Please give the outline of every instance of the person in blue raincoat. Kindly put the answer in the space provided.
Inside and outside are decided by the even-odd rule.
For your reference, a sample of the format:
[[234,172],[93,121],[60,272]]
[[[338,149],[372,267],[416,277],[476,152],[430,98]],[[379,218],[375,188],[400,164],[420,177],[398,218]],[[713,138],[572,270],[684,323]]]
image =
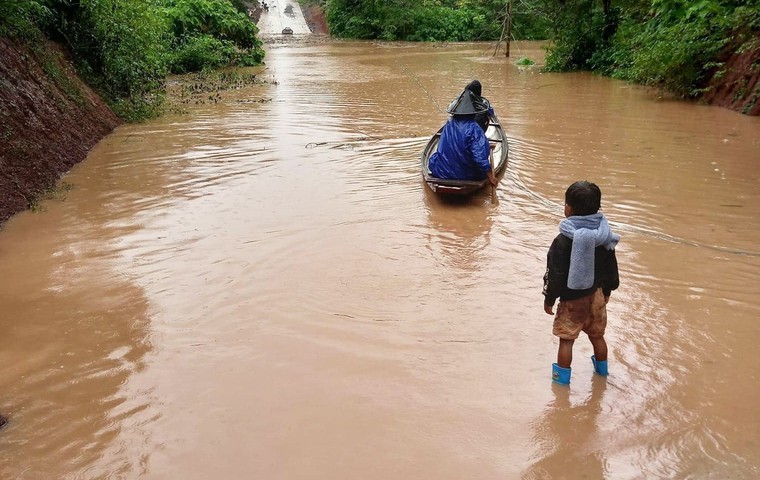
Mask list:
[[[487,100],[479,95],[480,83],[474,80],[464,90],[448,107],[448,112],[451,116],[443,128],[439,142],[437,151],[432,154],[429,161],[429,170],[432,175],[439,178],[461,180],[483,180],[487,178],[493,186],[499,183],[494,175],[489,157],[495,145],[490,145],[485,133],[487,126],[488,114],[492,112]],[[472,90],[478,90],[477,94]]]

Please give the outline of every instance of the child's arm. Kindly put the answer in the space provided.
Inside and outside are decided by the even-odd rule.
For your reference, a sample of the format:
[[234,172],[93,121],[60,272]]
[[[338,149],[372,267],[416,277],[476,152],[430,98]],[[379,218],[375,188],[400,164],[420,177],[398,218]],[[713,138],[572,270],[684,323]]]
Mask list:
[[548,314],[553,314],[553,306],[557,298],[559,298],[562,291],[567,283],[567,279],[570,261],[570,240],[559,234],[552,244],[547,255],[547,268],[544,277],[544,286],[543,290],[544,298],[544,311]]
[[619,288],[619,275],[617,262],[615,252],[613,249],[609,253],[604,266],[603,278],[601,284],[602,290],[606,301],[608,301],[612,290]]

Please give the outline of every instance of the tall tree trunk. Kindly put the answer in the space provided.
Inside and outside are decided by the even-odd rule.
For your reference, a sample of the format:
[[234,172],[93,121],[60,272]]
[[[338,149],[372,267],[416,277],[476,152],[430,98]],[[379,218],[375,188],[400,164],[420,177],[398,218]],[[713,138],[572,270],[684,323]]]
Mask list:
[[609,15],[611,7],[611,1],[613,0],[602,0],[603,6],[603,10],[605,18]]
[[510,57],[510,45],[512,33],[512,24],[513,0],[508,0],[507,7],[507,15],[506,22],[507,20],[506,37],[506,57]]

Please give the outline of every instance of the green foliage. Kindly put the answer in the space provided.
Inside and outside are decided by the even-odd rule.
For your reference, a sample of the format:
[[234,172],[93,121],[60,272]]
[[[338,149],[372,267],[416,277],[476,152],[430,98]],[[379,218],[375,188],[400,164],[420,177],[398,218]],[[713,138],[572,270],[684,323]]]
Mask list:
[[[180,72],[234,65],[254,65],[262,62],[264,55],[261,41],[257,37],[258,30],[245,14],[245,3],[241,0],[0,0],[0,35],[31,39],[39,38],[41,32],[67,46],[74,56],[80,73],[104,95],[120,116],[130,119],[154,114],[162,102],[165,76],[170,70]],[[48,74],[63,77],[51,70]]]
[[254,65],[262,62],[264,55],[261,41],[256,37],[258,29],[247,17],[226,0],[164,0],[166,4],[165,12],[173,34],[172,47],[169,63],[172,72],[179,73],[219,67],[227,65]]
[[190,36],[179,44],[172,56],[171,71],[177,73],[183,73],[203,70],[210,68],[218,68],[230,64],[235,56],[236,50],[234,45],[231,41],[220,40],[208,35],[198,35],[196,36]]
[[[84,24],[90,24],[89,34],[94,40],[89,57],[93,60],[91,65],[104,79],[103,86],[111,97],[130,97],[142,95],[158,88],[162,85],[166,70],[164,58],[166,50],[164,25],[161,17],[156,15],[148,1],[123,0],[106,1],[98,0],[79,0],[85,9]],[[85,32],[79,32],[82,39]]]
[[52,16],[38,19],[38,23],[50,37],[65,44],[74,55],[79,70],[89,82],[101,92],[109,103],[114,104],[128,98],[132,99],[131,103],[140,103],[152,98],[151,92],[162,88],[167,69],[165,63],[167,33],[163,19],[156,14],[154,2],[150,0],[46,0]]
[[529,58],[525,57],[522,57],[515,63],[519,66],[531,66],[535,64],[535,62]]
[[516,2],[513,11],[513,21],[512,30],[514,39],[525,40],[544,40],[549,38],[551,30],[551,21],[549,16],[541,7],[538,1],[524,2]]
[[262,44],[256,39],[257,28],[244,14],[240,12],[227,0],[164,0],[167,5],[166,10],[175,38],[182,39],[195,35],[210,35],[220,40],[229,40],[243,48],[250,48]]
[[0,36],[16,37],[28,40],[36,40],[39,33],[36,23],[36,19],[48,17],[52,14],[43,0],[0,0]]
[[[736,42],[738,33],[757,30],[760,25],[760,1],[718,0],[621,0],[607,12],[603,11],[601,2],[590,0],[544,0],[555,8],[553,17],[554,41],[548,52],[546,61],[547,69],[552,71],[588,69],[618,78],[663,88],[680,96],[693,97],[703,92],[713,75],[721,71],[721,58],[726,55],[725,49],[730,41]],[[757,35],[749,35],[740,48],[746,48]]]
[[[423,1],[401,0],[378,1],[374,0],[331,0],[327,5],[327,18],[331,34],[341,37],[371,39],[421,41],[454,41],[495,40],[500,38],[506,16],[506,0],[431,0]],[[518,36],[521,31],[530,32],[524,38],[545,38],[548,23],[545,17],[535,16],[531,8],[527,7],[520,12],[513,12],[514,22],[513,32]],[[537,0],[533,1],[528,4],[535,4]]]
[[714,62],[725,42],[722,33],[716,31],[715,27],[708,22],[682,21],[669,25],[650,25],[645,30],[636,29],[634,25],[628,24],[621,30],[616,43],[604,54],[596,55],[599,59],[606,57],[600,70],[615,77],[664,88],[680,96],[696,96],[708,80],[712,69],[716,66]]
[[188,37],[179,43],[172,56],[171,67],[171,71],[177,73],[183,73],[201,70],[205,68],[217,68],[227,64],[234,51],[233,43],[219,40],[209,35],[197,35]]
[[554,26],[555,35],[553,44],[548,48],[546,60],[546,70],[551,71],[566,71],[592,68],[592,59],[596,51],[606,48],[609,44],[610,38],[616,29],[619,21],[620,9],[612,9],[608,12],[603,11],[594,0],[581,0],[569,1],[555,13]]

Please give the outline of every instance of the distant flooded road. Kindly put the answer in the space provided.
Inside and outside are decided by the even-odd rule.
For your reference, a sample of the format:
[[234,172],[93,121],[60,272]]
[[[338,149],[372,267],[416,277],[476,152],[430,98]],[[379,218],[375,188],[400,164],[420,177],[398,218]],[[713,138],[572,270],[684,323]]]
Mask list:
[[[419,44],[329,41],[321,43],[287,42],[268,45],[267,66],[249,71],[272,81],[207,95],[155,121],[119,127],[63,180],[72,190],[12,219],[0,232],[0,411],[11,418],[0,434],[0,479],[303,479],[422,480],[591,478],[630,479],[677,478],[751,479],[760,477],[760,384],[755,354],[760,336],[760,121],[727,110],[662,99],[642,88],[588,74],[545,74],[513,64],[522,56],[541,61],[542,52],[536,44],[512,44],[513,59],[494,57],[491,44]],[[561,219],[564,189],[579,178],[595,181],[603,191],[603,209],[622,238],[618,248],[622,284],[609,303],[610,377],[593,376],[590,343],[576,342],[571,388],[556,388],[549,381],[557,346],[541,294],[546,252]],[[510,163],[493,204],[487,191],[466,202],[443,202],[425,189],[418,158],[429,136],[447,119],[442,109],[471,80],[478,77],[510,136]]]
[[283,30],[287,28],[291,30],[290,34],[301,35],[311,33],[309,28],[305,20],[301,9],[297,0],[270,0],[267,4],[267,9],[262,12],[257,25],[261,36],[269,36],[282,35]]

